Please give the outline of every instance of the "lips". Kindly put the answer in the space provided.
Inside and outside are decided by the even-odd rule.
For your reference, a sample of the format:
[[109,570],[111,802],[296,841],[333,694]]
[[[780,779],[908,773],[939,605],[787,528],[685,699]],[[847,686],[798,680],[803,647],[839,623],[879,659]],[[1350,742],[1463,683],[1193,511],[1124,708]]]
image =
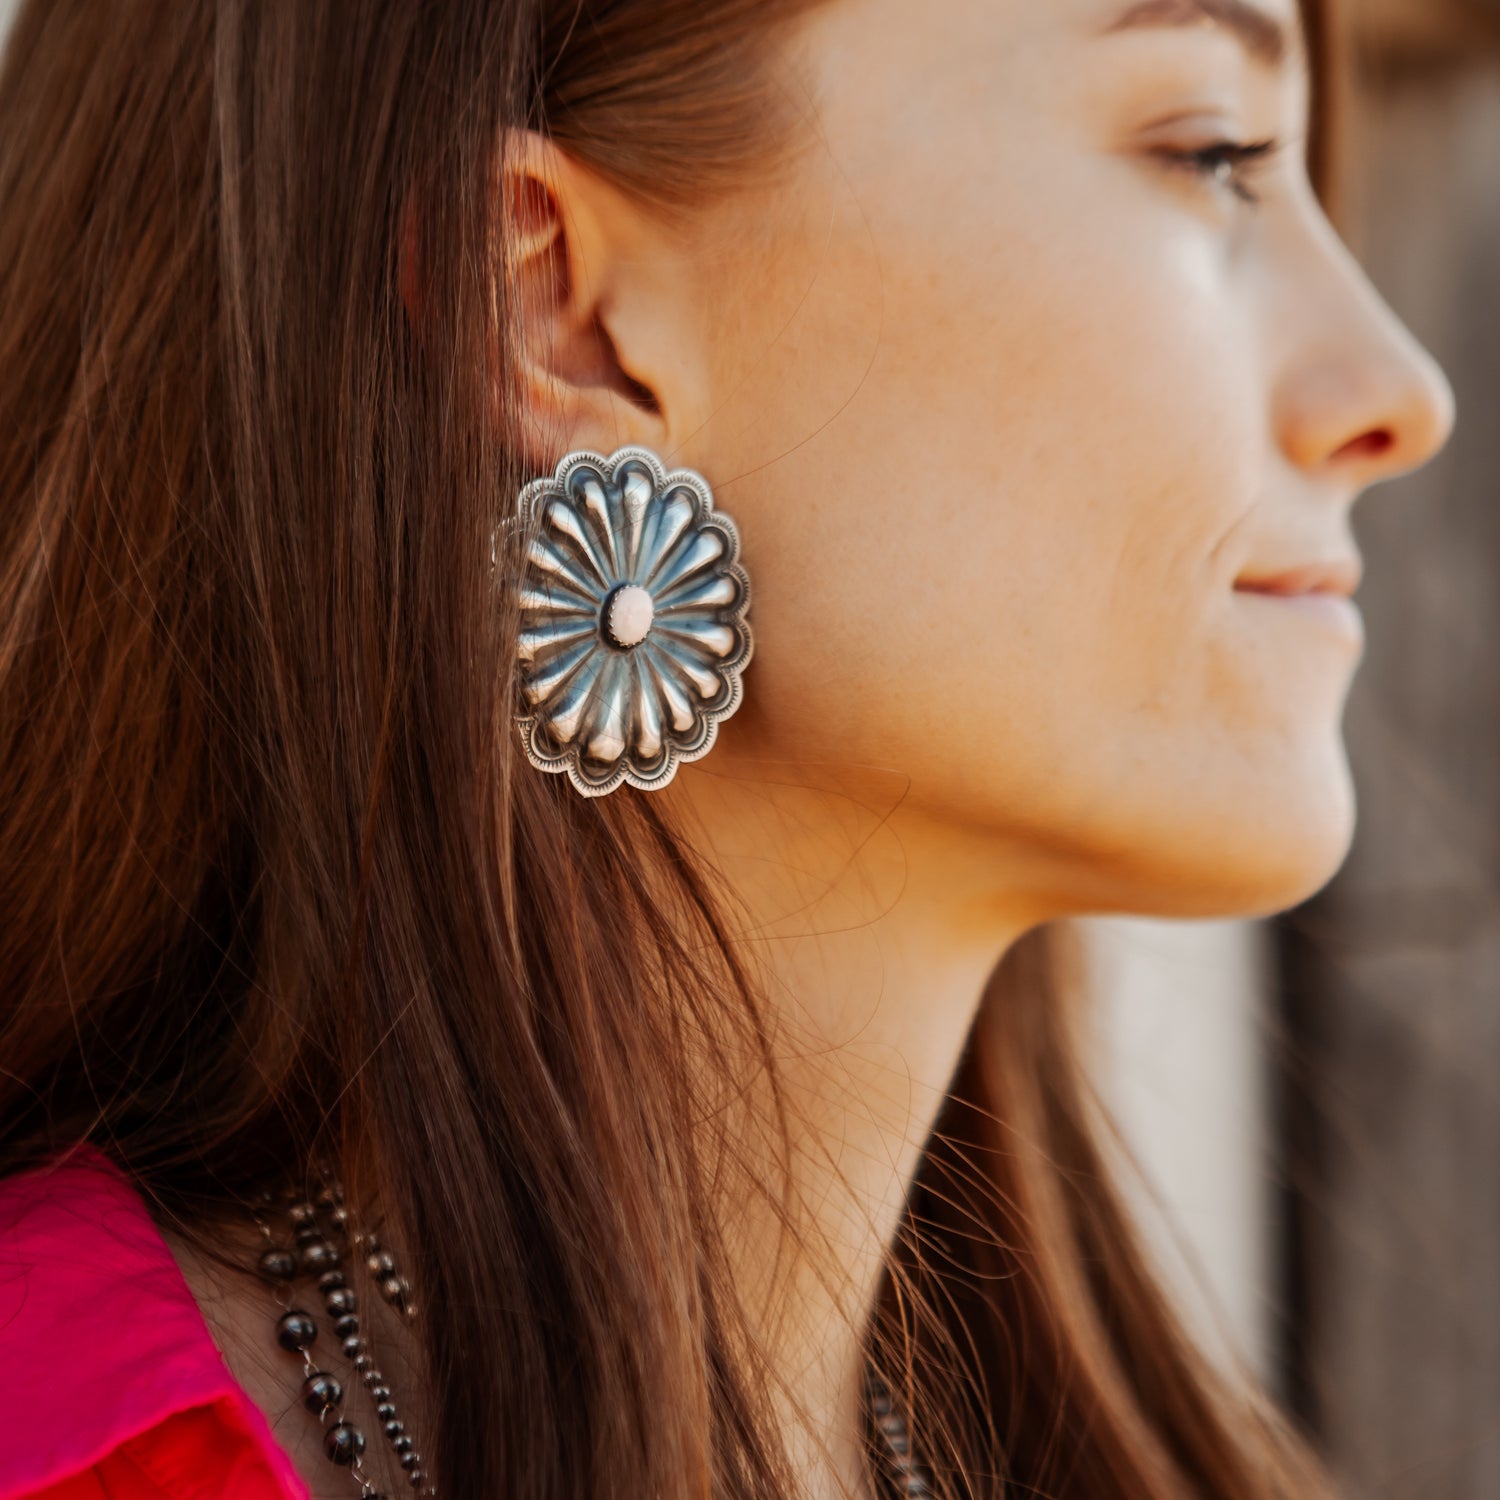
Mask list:
[[1325,560],[1308,562],[1272,571],[1247,573],[1235,581],[1235,591],[1283,597],[1315,595],[1332,595],[1350,599],[1359,587],[1363,571],[1362,560],[1357,556],[1342,556]]

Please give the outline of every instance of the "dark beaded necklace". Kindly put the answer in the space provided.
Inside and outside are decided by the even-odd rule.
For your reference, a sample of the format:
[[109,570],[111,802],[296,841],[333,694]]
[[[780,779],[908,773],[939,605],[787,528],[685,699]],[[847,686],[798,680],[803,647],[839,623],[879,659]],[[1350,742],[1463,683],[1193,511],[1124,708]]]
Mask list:
[[289,1233],[292,1243],[287,1244],[272,1222],[278,1203],[268,1191],[251,1211],[265,1244],[257,1265],[262,1279],[272,1288],[281,1311],[275,1334],[281,1347],[302,1360],[302,1403],[324,1426],[323,1452],[334,1465],[349,1469],[363,1500],[384,1500],[364,1470],[365,1432],[348,1417],[344,1380],[314,1364],[310,1351],[319,1334],[316,1317],[291,1302],[293,1288],[301,1281],[312,1281],[321,1299],[343,1358],[368,1391],[383,1432],[415,1496],[430,1500],[437,1494],[422,1466],[423,1461],[401,1419],[385,1376],[376,1365],[361,1329],[357,1297],[344,1271],[346,1257],[359,1252],[384,1299],[409,1319],[417,1313],[408,1282],[374,1234],[351,1228],[340,1184],[329,1180],[313,1201],[293,1199],[286,1206],[284,1235]]
[[908,1424],[895,1405],[889,1388],[881,1377],[872,1371],[867,1377],[866,1394],[874,1424],[884,1443],[883,1479],[893,1494],[912,1500],[934,1500],[930,1478],[913,1454]]
[[[278,1344],[302,1361],[301,1401],[323,1426],[325,1454],[332,1463],[349,1470],[363,1500],[385,1500],[364,1470],[365,1434],[348,1416],[343,1380],[316,1365],[310,1353],[319,1333],[316,1317],[291,1302],[294,1286],[314,1282],[344,1359],[368,1390],[382,1431],[418,1500],[435,1500],[436,1492],[422,1467],[423,1461],[400,1416],[385,1376],[374,1363],[360,1324],[357,1298],[343,1270],[347,1256],[360,1253],[383,1298],[409,1320],[417,1314],[409,1282],[374,1234],[351,1227],[340,1183],[330,1179],[311,1202],[294,1196],[285,1202],[285,1226],[278,1235],[276,1197],[267,1190],[250,1210],[265,1243],[256,1267],[282,1310],[275,1326]],[[867,1377],[866,1395],[874,1425],[884,1444],[879,1476],[890,1493],[906,1500],[933,1500],[931,1481],[912,1453],[908,1426],[883,1379],[872,1370]]]

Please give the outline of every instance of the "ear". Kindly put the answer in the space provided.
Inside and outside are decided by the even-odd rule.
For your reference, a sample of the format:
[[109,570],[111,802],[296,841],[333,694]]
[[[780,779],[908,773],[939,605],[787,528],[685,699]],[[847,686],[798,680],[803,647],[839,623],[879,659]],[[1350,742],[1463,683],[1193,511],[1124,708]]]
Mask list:
[[639,443],[668,454],[707,418],[704,365],[693,315],[691,258],[666,223],[535,132],[514,132],[506,141],[501,165],[502,225],[506,240],[506,292],[516,320],[518,343],[514,409],[520,430],[511,437],[543,469],[567,451],[584,447],[608,453],[621,444]]

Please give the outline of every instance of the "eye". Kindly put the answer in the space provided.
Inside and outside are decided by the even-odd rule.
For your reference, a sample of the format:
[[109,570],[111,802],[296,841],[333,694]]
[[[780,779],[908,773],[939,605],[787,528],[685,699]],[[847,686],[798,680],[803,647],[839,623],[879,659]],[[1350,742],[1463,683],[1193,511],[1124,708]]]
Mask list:
[[1256,175],[1281,148],[1282,143],[1273,137],[1251,142],[1220,140],[1192,149],[1158,148],[1158,156],[1172,166],[1189,171],[1231,191],[1244,202],[1255,204],[1261,201],[1253,186]]

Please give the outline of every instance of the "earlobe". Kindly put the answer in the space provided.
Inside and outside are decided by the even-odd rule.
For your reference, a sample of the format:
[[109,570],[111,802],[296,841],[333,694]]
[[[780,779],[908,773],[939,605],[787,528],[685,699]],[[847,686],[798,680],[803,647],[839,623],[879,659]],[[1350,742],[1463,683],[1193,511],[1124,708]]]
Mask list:
[[640,325],[633,302],[652,293],[634,268],[642,252],[643,216],[624,197],[543,137],[525,131],[508,141],[502,169],[501,209],[507,303],[514,321],[513,441],[544,468],[561,452],[577,448],[612,449],[633,443],[659,449],[669,446],[667,420],[648,359],[620,343],[612,324]]

